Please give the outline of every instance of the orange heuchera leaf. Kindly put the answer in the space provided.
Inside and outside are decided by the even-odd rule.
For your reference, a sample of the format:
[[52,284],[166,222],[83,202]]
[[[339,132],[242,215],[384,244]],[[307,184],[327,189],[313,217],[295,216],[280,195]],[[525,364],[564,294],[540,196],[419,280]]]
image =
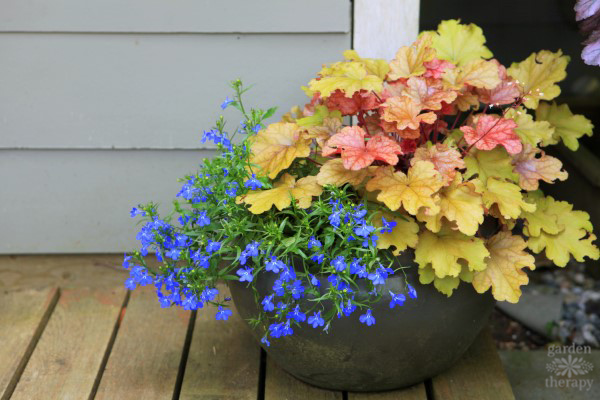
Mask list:
[[362,111],[373,110],[379,106],[379,102],[376,95],[372,92],[368,92],[364,90],[354,93],[351,98],[346,97],[345,93],[340,90],[335,90],[326,100],[327,107],[331,110],[338,110],[344,115],[352,115],[357,113],[362,110]]
[[407,78],[411,76],[419,76],[426,72],[426,67],[423,63],[433,60],[435,56],[435,50],[429,46],[431,46],[432,39],[431,35],[424,34],[410,46],[405,46],[399,49],[395,57],[390,63],[390,71],[387,76],[391,80],[397,80],[401,78]]
[[480,114],[477,120],[476,127],[466,126],[461,127],[460,130],[464,133],[464,137],[469,145],[473,145],[480,150],[490,150],[499,145],[504,146],[510,154],[516,154],[522,151],[522,145],[518,135],[514,132],[517,125],[512,119],[507,119],[493,115],[485,114]]
[[369,174],[369,169],[367,168],[356,170],[351,170],[344,167],[342,159],[337,158],[329,160],[321,167],[319,172],[317,175],[317,182],[321,185],[331,184],[336,186],[340,186],[346,183],[356,186],[360,185]]
[[446,69],[452,69],[456,67],[454,64],[448,61],[435,58],[430,61],[423,63],[427,70],[423,75],[423,77],[427,78],[440,79]]
[[[538,189],[540,180],[550,183],[557,179],[564,180],[568,178],[568,173],[562,169],[562,163],[557,159],[547,155],[541,150],[526,143],[522,151],[513,158],[513,163],[515,170],[520,176],[519,185],[524,189],[529,191]],[[541,154],[539,158],[536,155]]]
[[430,112],[420,114],[421,108],[412,98],[405,96],[400,97],[391,97],[383,104],[384,110],[382,118],[386,121],[395,123],[398,130],[410,129],[415,130],[419,128],[421,122],[432,124],[437,118],[436,113]]
[[433,215],[439,212],[439,197],[437,194],[438,190],[443,186],[443,181],[440,173],[434,169],[434,165],[430,162],[426,161],[419,161],[409,169],[407,175],[400,171],[394,171],[394,167],[379,167],[375,173],[375,176],[367,183],[366,188],[369,191],[381,190],[376,199],[382,202],[391,210],[394,211],[403,206],[406,211],[415,216],[422,207],[429,209],[429,213]]
[[514,102],[521,94],[520,88],[512,78],[507,76],[506,68],[496,60],[490,60],[498,65],[499,77],[501,81],[497,86],[492,89],[476,89],[479,96],[479,100],[483,103],[497,105],[510,104]]
[[431,85],[424,79],[416,77],[410,77],[407,82],[407,86],[403,94],[413,100],[421,109],[436,110],[440,110],[442,107],[442,102],[451,103],[456,99],[457,95],[456,91],[452,90],[443,90],[442,88]]
[[271,179],[275,178],[280,171],[289,167],[294,160],[299,157],[307,157],[310,153],[310,145],[311,139],[306,138],[303,132],[296,123],[278,122],[270,125],[264,130],[261,131],[250,139],[252,151],[250,162],[259,166],[264,174],[267,174]]
[[325,117],[321,125],[311,126],[307,128],[307,133],[305,137],[313,139],[316,139],[317,143],[322,148],[328,140],[334,135],[340,131],[342,127],[342,123],[341,119],[335,118]]
[[457,149],[448,147],[446,144],[438,143],[430,147],[423,147],[417,148],[411,161],[411,165],[415,165],[419,161],[428,161],[432,162],[436,170],[442,174],[445,186],[450,184],[454,178],[458,169],[465,168],[465,163],[460,153]]
[[327,143],[322,152],[323,156],[329,156],[336,153],[341,153],[344,168],[351,170],[358,170],[369,166],[373,161],[378,160],[384,161],[389,164],[394,165],[398,162],[397,154],[403,154],[400,146],[393,140],[387,137],[381,136],[377,136],[372,138],[365,143],[365,132],[360,126],[350,126],[344,128],[337,134],[332,137]]
[[281,210],[291,205],[292,197],[297,203],[298,207],[303,208],[307,208],[311,205],[313,196],[319,196],[322,192],[322,188],[317,182],[316,176],[309,176],[302,178],[297,181],[292,175],[285,173],[274,185],[273,189],[252,191],[245,195],[237,198],[237,203],[243,202],[250,205],[249,210],[255,214],[260,214],[270,209],[275,205],[277,209]]

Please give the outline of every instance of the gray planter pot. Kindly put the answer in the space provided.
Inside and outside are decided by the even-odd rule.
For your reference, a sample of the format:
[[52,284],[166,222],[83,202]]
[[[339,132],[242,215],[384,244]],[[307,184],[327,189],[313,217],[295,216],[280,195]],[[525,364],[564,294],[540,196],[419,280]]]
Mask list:
[[[494,300],[490,293],[478,294],[470,285],[462,283],[450,298],[440,293],[431,285],[422,285],[418,283],[417,267],[406,270],[409,283],[415,288],[418,294],[418,299],[408,298],[402,307],[389,308],[390,297],[388,291],[406,293],[403,276],[390,276],[384,287],[385,296],[371,308],[377,324],[369,327],[360,323],[358,310],[348,317],[336,318],[327,333],[304,324],[301,328],[294,326],[294,335],[271,340],[271,346],[264,347],[270,357],[282,368],[299,379],[313,385],[328,389],[354,391],[380,391],[402,388],[421,382],[450,368],[466,351],[488,320],[494,305]],[[257,315],[258,309],[252,290],[247,288],[245,283],[230,282],[231,294],[241,318],[247,319]],[[261,299],[269,294],[276,278],[275,274],[265,273],[257,277],[256,285]],[[262,331],[251,329],[257,341],[262,337]]]

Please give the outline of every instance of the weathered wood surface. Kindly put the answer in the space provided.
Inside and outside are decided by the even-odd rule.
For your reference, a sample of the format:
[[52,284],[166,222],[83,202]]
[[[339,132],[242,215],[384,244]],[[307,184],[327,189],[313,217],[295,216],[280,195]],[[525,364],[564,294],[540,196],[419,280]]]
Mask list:
[[21,374],[49,318],[58,298],[58,289],[54,289],[11,291],[0,292],[0,399],[4,400],[10,397]]
[[215,311],[211,309],[198,310],[180,394],[180,399],[206,400],[211,399],[241,399],[256,400],[258,395],[260,362],[260,348],[251,336],[236,310],[232,308],[233,314],[228,321],[215,321]]
[[117,336],[101,380],[95,400],[137,400],[168,399],[172,398],[183,353],[191,313],[175,307],[167,309],[159,308],[154,286],[135,289],[131,294]]
[[269,358],[267,358],[267,363],[265,383],[265,400],[301,400],[305,399],[316,400],[343,400],[343,392],[324,390],[313,386],[307,385],[289,374],[283,370]]
[[382,392],[380,393],[348,393],[348,400],[427,400],[427,395],[425,385],[422,383],[402,390]]
[[110,345],[126,294],[125,289],[73,289],[62,291],[59,300],[13,393],[12,400],[51,399],[87,399],[92,393],[106,353]]
[[489,329],[485,328],[471,347],[463,357],[452,369],[432,379],[432,384],[434,400],[515,400],[514,395],[498,354]]

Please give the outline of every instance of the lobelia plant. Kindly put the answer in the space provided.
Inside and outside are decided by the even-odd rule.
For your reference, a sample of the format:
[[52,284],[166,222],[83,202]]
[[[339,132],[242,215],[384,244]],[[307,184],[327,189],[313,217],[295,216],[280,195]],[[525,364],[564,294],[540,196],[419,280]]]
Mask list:
[[[153,203],[134,208],[131,213],[146,218],[139,235],[141,250],[125,257],[125,267],[131,269],[126,288],[155,284],[160,305],[195,310],[208,303],[217,307],[216,318],[226,320],[232,312],[217,283],[233,280],[247,283],[262,311],[251,322],[264,328],[263,342],[289,334],[304,324],[327,331],[332,319],[359,313],[360,322],[370,326],[377,323],[369,305],[381,300],[382,286],[391,274],[403,274],[408,267],[394,265],[395,255],[413,248],[421,284],[431,283],[449,297],[462,281],[481,293],[490,289],[497,300],[517,302],[528,278],[523,268],[535,268],[533,253],[543,253],[557,265],[564,268],[571,256],[578,260],[600,257],[587,212],[573,210],[571,204],[542,195],[538,183],[567,179],[561,163],[540,148],[561,142],[571,150],[577,150],[579,137],[591,134],[593,126],[584,116],[572,114],[567,105],[545,102],[558,96],[569,58],[559,52],[541,51],[506,68],[493,58],[480,28],[451,20],[442,22],[436,32],[423,32],[411,46],[402,47],[391,62],[360,58],[354,50],[344,52],[345,60],[324,67],[304,90],[311,100],[301,109],[296,107],[279,122],[263,125],[276,110],[246,109],[241,97],[247,90],[238,79],[231,84],[235,94],[221,105],[239,109],[245,121],[229,136],[222,116],[201,139],[215,142],[221,154],[204,162],[197,173],[186,177],[171,218],[161,219]],[[273,274],[277,278],[269,295],[260,299],[254,283],[261,274]],[[391,309],[418,295],[408,281],[404,293],[389,293]],[[146,257],[153,250],[161,266],[148,269]],[[244,136],[239,143],[232,141],[238,133]]]

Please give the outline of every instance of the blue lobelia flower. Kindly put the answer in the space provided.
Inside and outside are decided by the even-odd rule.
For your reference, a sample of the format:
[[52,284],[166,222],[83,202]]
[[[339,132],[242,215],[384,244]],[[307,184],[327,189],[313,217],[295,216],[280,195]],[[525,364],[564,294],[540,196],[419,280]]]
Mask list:
[[390,308],[394,308],[396,305],[401,306],[403,305],[406,299],[405,295],[401,294],[395,294],[391,291],[389,291],[391,298],[389,305]]
[[268,296],[267,296],[263,299],[261,303],[263,306],[264,311],[273,311],[275,306],[272,300],[274,295],[272,294]]
[[290,321],[288,320],[282,328],[282,336],[285,336],[292,335],[294,332],[290,325]]
[[202,292],[200,297],[202,301],[213,301],[219,293],[218,289],[214,288],[210,288],[206,287]]
[[372,242],[372,244],[375,248],[376,247],[376,243],[379,237],[376,235],[371,235],[371,236],[362,242],[362,246],[366,248],[369,247],[370,243],[368,242]]
[[285,289],[284,282],[280,279],[279,279],[274,282],[273,290],[276,295],[281,297],[282,296],[285,294]]
[[227,108],[230,104],[234,102],[234,100],[233,99],[229,99],[229,97],[226,97],[226,98],[221,105],[221,109],[223,110]]
[[270,345],[270,341],[268,339],[266,335],[261,338],[261,343],[265,344],[268,348]]
[[365,324],[368,326],[374,325],[376,321],[374,317],[372,316],[371,311],[372,310],[368,309],[365,314],[364,314],[359,317],[360,322]]
[[282,336],[283,334],[283,323],[279,322],[281,323],[272,323],[269,327],[269,332],[270,336],[274,338],[278,338]]
[[367,238],[375,229],[375,227],[369,225],[364,222],[361,225],[354,228],[354,233],[358,236],[365,238]]
[[284,265],[284,266],[281,273],[280,274],[280,279],[285,282],[287,282],[296,279],[296,274],[294,269],[286,265]]
[[209,239],[206,248],[206,252],[210,254],[211,254],[217,251],[221,248],[221,243],[217,241],[213,241]]
[[395,221],[387,221],[385,217],[382,217],[382,226],[380,230],[381,233],[391,233],[393,229],[397,224]]
[[322,243],[313,236],[311,236],[308,242],[308,249],[310,249],[314,247],[316,248],[320,248],[322,247]]
[[417,293],[415,289],[409,284],[407,284],[408,294],[410,298],[416,299],[417,297]]
[[210,218],[207,216],[207,212],[206,211],[202,211],[197,214],[196,224],[201,227],[209,225],[211,222]]
[[306,316],[300,309],[299,305],[297,305],[287,316],[288,318],[292,318],[299,322],[303,322],[306,320]]
[[319,264],[323,263],[324,259],[324,254],[316,253],[312,255],[311,255],[310,259],[315,262]]
[[161,308],[166,308],[170,307],[172,303],[169,297],[163,295],[163,293],[159,291],[157,291],[157,295]]
[[130,212],[130,215],[132,218],[138,215],[140,215],[144,216],[147,214],[144,211],[139,209],[135,207],[134,206]]
[[351,274],[355,274],[359,277],[361,278],[365,278],[369,275],[366,269],[366,265],[362,264],[361,263],[362,259],[356,258],[355,257],[350,265],[350,272]]
[[321,312],[319,311],[314,313],[313,314],[313,315],[309,317],[307,321],[309,325],[310,325],[314,328],[316,328],[324,325],[324,320],[321,316]]
[[346,304],[345,305],[342,301],[340,304],[340,307],[344,315],[347,316],[351,315],[354,310],[356,309],[356,305],[352,303],[351,299],[348,299]]
[[341,220],[341,216],[340,211],[335,211],[330,215],[329,215],[328,219],[330,223],[333,227],[337,228],[340,226]]
[[312,285],[316,287],[320,287],[321,285],[320,281],[312,274],[309,274],[310,281]]
[[270,260],[268,260],[265,267],[266,271],[270,271],[274,273],[278,273],[286,267],[286,265],[281,261],[276,258],[276,257],[272,256]]
[[223,172],[223,176],[226,177],[229,175],[229,170],[226,168],[222,168]]
[[203,268],[209,268],[210,266],[210,258],[202,253],[200,249],[197,250],[192,252],[191,248],[190,250],[190,258],[194,261],[195,265],[199,266]]
[[246,281],[247,282],[251,282],[253,279],[253,268],[239,268],[236,273],[240,276],[239,281],[242,282]]
[[136,281],[135,279],[130,277],[131,278],[126,279],[125,282],[125,287],[130,290],[132,290],[136,289],[137,286]]
[[388,269],[382,267],[378,267],[375,272],[371,273],[368,275],[368,279],[371,280],[374,285],[380,285],[384,284],[387,278],[389,273]]
[[347,267],[347,265],[343,256],[337,256],[333,261],[332,259],[331,264],[335,269],[337,271],[344,271]]
[[131,265],[129,262],[133,257],[128,255],[125,253],[124,258],[122,266],[126,269]]
[[289,292],[291,293],[293,298],[297,300],[301,298],[303,294],[305,289],[300,280],[295,280],[289,288]]
[[252,177],[245,182],[244,185],[246,187],[252,190],[256,190],[262,187],[263,185],[261,181],[257,179],[255,174],[252,174]]
[[228,320],[228,318],[234,313],[229,309],[223,309],[223,307],[222,306],[218,306],[218,311],[215,316],[216,320]]
[[255,257],[259,255],[259,251],[260,242],[256,241],[255,241],[248,244],[247,245],[245,249],[245,251],[249,257],[250,256]]

